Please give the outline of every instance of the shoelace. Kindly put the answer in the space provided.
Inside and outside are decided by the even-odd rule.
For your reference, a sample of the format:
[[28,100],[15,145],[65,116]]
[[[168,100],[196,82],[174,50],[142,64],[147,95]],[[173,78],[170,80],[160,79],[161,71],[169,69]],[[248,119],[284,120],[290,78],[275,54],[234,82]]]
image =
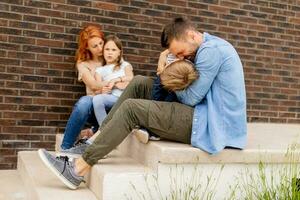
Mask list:
[[69,157],[67,156],[57,156],[56,158],[60,160],[63,160],[64,162],[64,167],[62,172],[60,173],[63,174],[66,168],[66,165],[69,165]]
[[[60,173],[63,174],[66,168],[66,165],[70,165],[69,157],[67,156],[57,156],[56,158],[60,160],[63,160],[64,162],[64,167],[62,172]],[[86,182],[86,181],[82,179],[81,182],[87,183]]]

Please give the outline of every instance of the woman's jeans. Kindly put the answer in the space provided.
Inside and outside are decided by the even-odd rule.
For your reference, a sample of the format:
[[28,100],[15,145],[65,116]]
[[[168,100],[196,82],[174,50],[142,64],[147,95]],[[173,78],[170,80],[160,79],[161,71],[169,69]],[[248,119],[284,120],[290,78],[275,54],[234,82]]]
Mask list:
[[118,97],[114,95],[110,94],[100,94],[93,97],[93,103],[94,111],[97,121],[100,127],[105,117],[106,119],[107,114],[107,110],[110,110],[117,101],[118,99]]
[[68,149],[72,147],[77,139],[78,135],[79,136],[80,132],[87,122],[88,123],[94,128],[92,128],[94,133],[98,130],[99,126],[96,119],[94,112],[93,105],[93,96],[82,96],[76,103],[70,116],[65,129],[64,136],[61,146],[62,149]]

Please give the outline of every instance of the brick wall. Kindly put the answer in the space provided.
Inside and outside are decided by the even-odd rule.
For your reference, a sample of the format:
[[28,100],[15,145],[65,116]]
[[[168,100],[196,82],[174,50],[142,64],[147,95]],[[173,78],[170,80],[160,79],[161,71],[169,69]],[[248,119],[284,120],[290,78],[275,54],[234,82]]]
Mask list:
[[77,82],[74,67],[74,55],[76,47],[76,37],[81,27],[87,23],[92,22],[101,24],[106,33],[116,33],[122,40],[125,47],[125,58],[133,64],[136,74],[153,75],[159,53],[161,50],[159,38],[162,27],[173,17],[180,15],[187,16],[196,23],[200,31],[205,31],[223,37],[232,43],[237,49],[244,65],[247,89],[248,109],[248,122],[265,122],[300,123],[300,0],[200,0],[196,1],[168,0],[131,1],[127,0],[94,1],[74,0],[0,0],[0,147],[0,169],[15,168],[17,159],[16,155],[18,151],[40,148],[53,149],[55,134],[62,133],[67,119],[74,103],[78,97],[84,94],[83,84]]

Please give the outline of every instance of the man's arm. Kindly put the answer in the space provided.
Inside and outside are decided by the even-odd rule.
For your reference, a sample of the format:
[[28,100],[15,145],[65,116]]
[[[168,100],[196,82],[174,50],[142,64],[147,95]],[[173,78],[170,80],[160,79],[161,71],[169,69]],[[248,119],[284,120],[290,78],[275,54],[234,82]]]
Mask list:
[[221,64],[221,55],[218,49],[214,47],[205,47],[197,53],[195,60],[195,67],[199,74],[199,78],[196,80],[189,86],[184,90],[178,91],[176,91],[176,94],[180,102],[190,106],[194,106],[201,102],[210,88],[213,82],[219,71]]

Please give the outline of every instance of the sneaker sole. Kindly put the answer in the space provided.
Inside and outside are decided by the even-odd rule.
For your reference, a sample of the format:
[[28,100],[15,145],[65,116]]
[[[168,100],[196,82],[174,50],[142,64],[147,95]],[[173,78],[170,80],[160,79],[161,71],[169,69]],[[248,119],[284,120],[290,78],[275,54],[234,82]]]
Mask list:
[[40,150],[39,148],[38,153],[38,154],[41,159],[46,166],[47,167],[69,188],[74,190],[77,189],[77,186],[72,184],[73,183],[71,183],[58,171],[57,170],[57,169],[50,164],[49,163],[48,159],[45,156],[41,148]]

